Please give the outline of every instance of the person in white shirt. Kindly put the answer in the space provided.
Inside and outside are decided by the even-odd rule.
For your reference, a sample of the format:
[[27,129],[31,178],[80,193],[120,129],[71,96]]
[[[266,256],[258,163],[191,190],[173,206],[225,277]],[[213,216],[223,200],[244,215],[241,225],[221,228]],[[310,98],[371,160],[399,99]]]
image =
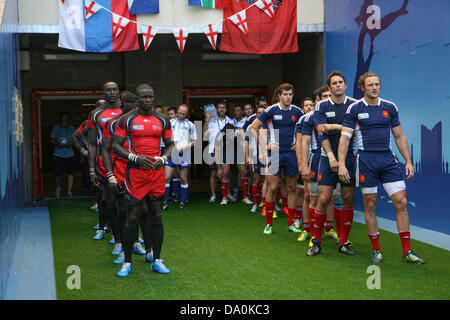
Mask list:
[[[231,123],[231,119],[226,115],[227,109],[227,102],[224,101],[217,104],[217,117],[213,119],[212,113],[207,113],[205,116],[205,121],[203,125],[203,131],[206,136],[204,137],[209,137],[209,142],[208,151],[213,160],[210,166],[211,171],[210,176],[210,180],[211,194],[210,203],[214,202],[216,198],[215,196],[216,176],[221,180],[221,186],[223,198],[221,204],[226,205],[228,201],[227,199],[229,179],[229,165],[224,161],[225,155],[221,151],[224,148],[220,148],[220,152],[216,152],[217,144],[222,144],[223,135],[225,135],[225,126]],[[218,158],[222,155],[221,159]]]
[[[234,159],[231,159],[236,167],[240,176],[240,180],[242,191],[242,202],[246,204],[250,204],[254,203],[248,198],[248,190],[249,180],[248,175],[249,171],[246,162],[244,148],[244,127],[248,119],[244,115],[244,109],[243,105],[238,104],[233,107],[233,114],[235,117],[231,122],[235,129],[235,134],[236,136],[234,150]],[[236,183],[237,181],[237,173],[233,173],[236,175]]]
[[168,206],[168,195],[170,191],[170,181],[176,166],[179,170],[179,175],[181,182],[181,187],[180,210],[185,210],[189,184],[188,183],[188,172],[191,165],[191,149],[197,139],[197,135],[195,127],[193,123],[187,119],[188,109],[187,105],[183,104],[178,107],[176,118],[170,120],[174,144],[175,142],[175,147],[171,157],[165,167],[166,197],[163,209],[166,210]]

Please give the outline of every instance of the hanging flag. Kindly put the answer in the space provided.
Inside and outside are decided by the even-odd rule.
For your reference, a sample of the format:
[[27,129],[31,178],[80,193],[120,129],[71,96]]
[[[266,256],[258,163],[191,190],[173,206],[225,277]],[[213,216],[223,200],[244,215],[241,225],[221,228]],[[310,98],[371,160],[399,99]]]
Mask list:
[[248,35],[248,25],[247,21],[246,10],[243,10],[233,15],[228,18],[230,20],[246,35]]
[[128,5],[130,12],[130,14],[155,14],[159,13],[159,0],[126,0],[128,1]]
[[85,0],[85,22],[87,22],[87,18],[88,19],[94,14],[99,11],[102,7],[95,2],[96,1],[89,0]]
[[195,5],[200,6],[201,4],[201,0],[188,0],[188,5],[191,6]]
[[140,28],[140,33],[142,33],[144,45],[145,52],[147,50],[157,33],[158,29],[154,27],[140,24],[139,26]]
[[[220,51],[231,52],[262,54],[283,53],[298,52],[297,31],[297,0],[289,0],[265,1],[266,4],[272,1],[273,5],[274,17],[272,18],[267,14],[263,14],[256,4],[256,0],[227,0],[228,5],[224,8],[224,21],[220,47]],[[248,8],[249,8],[246,12],[248,36],[237,29],[235,23],[228,18]],[[252,8],[249,7],[255,4]]]
[[274,18],[275,14],[273,5],[272,0],[258,0],[255,4],[255,5],[266,13],[269,17]]
[[[83,0],[65,0],[64,3],[59,2],[60,20],[58,46],[64,48],[80,51],[89,52],[112,52],[138,50],[139,46],[136,23],[128,23],[132,20],[136,21],[136,16],[130,16],[127,2],[122,0],[100,0],[94,1],[99,5],[105,9],[97,11],[94,15],[90,15],[88,23],[85,23],[85,8],[83,5]],[[122,18],[122,21],[115,16],[113,20],[113,15]]]
[[188,0],[188,3],[190,6],[195,5],[200,6],[204,8],[224,8],[224,6],[227,1],[228,0]]
[[203,28],[203,30],[208,39],[212,46],[215,51],[216,49],[217,40],[218,30],[218,26],[216,23],[215,25],[209,24],[208,26]]
[[189,30],[185,28],[181,28],[179,29],[173,30],[173,33],[174,35],[181,53],[181,54],[183,53],[187,38],[188,38]]
[[221,3],[224,0],[201,0],[201,6],[204,8],[221,8],[223,7]]

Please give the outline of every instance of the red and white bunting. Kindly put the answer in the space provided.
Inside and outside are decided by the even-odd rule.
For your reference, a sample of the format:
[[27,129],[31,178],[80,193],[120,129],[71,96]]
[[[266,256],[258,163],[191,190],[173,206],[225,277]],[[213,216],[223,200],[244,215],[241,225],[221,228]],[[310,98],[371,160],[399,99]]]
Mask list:
[[89,0],[85,0],[85,20],[87,23],[87,19],[88,19],[102,8],[102,7],[95,2],[96,1]]
[[188,39],[189,29],[183,28],[185,29],[181,28],[180,29],[176,29],[172,31],[174,35],[180,50],[181,54],[183,53],[184,47],[186,43],[187,37]]
[[271,0],[258,0],[255,4],[256,6],[262,10],[268,15],[272,18],[274,18],[275,14],[273,4]]
[[246,35],[248,35],[248,28],[247,23],[246,10],[243,10],[233,15],[228,18],[229,19]]
[[112,13],[112,17],[113,31],[113,38],[115,38],[120,34],[122,30],[124,30],[130,21],[130,20],[114,13]]
[[138,26],[140,29],[140,31],[138,32],[142,33],[144,45],[145,52],[148,48],[156,35],[158,28],[156,28],[151,26],[138,24]]
[[216,49],[217,40],[218,30],[218,26],[217,24],[211,25],[213,24],[209,24],[209,25],[203,28],[203,30],[208,39],[212,46],[215,51]]

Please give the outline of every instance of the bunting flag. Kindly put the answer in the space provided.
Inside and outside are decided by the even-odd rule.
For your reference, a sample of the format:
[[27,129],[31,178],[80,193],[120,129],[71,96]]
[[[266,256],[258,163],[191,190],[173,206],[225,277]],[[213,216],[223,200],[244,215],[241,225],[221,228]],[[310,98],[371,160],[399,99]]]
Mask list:
[[130,14],[155,14],[159,13],[159,0],[127,0],[128,2],[128,7],[130,11]]
[[94,14],[89,16],[89,22],[85,24],[85,7],[82,0],[65,0],[64,3],[59,1],[60,26],[59,35],[58,46],[64,48],[80,51],[89,52],[112,52],[138,50],[139,46],[136,23],[128,23],[132,20],[136,21],[136,17],[130,15],[127,2],[122,0],[98,0],[94,2],[103,8]]
[[[235,0],[228,0],[228,4],[224,9],[224,21],[220,47],[220,51],[231,52],[262,54],[287,53],[298,52],[297,29],[297,0],[290,0],[264,1],[269,7],[265,10],[269,10],[271,1],[273,4],[274,17],[272,19],[268,13],[262,14],[261,10],[256,6],[259,1]],[[245,35],[241,27],[239,32],[236,27],[237,23],[228,18],[234,16],[244,10],[247,18],[242,20],[247,20],[247,26],[248,34]]]
[[128,24],[129,24],[130,20],[118,15],[114,13],[112,13],[113,21],[112,25],[113,27],[113,38],[114,38],[118,37],[121,32],[125,29]]
[[179,29],[173,30],[173,33],[174,35],[181,53],[182,54],[183,54],[184,48],[188,37],[189,31],[187,28],[181,28]]
[[96,1],[89,0],[85,0],[85,22],[87,22],[87,18],[88,19],[102,8],[102,7],[95,2]]
[[230,20],[246,35],[248,35],[248,25],[247,21],[246,10],[243,10],[227,18]]
[[[174,35],[181,53],[183,53],[188,36],[190,32],[204,32],[214,51],[217,49],[217,37],[219,30],[223,33],[220,51],[263,54],[298,52],[296,20],[297,22],[297,4],[295,0],[244,0],[189,0],[189,5],[199,5],[203,7],[224,8],[224,20],[220,23],[182,28],[176,27],[167,27]],[[139,50],[138,31],[143,35],[144,47],[147,51],[161,26],[155,27],[141,24],[136,21],[136,16],[130,14],[130,7],[153,3],[159,5],[159,0],[60,0],[60,28],[58,45],[64,48],[89,52],[109,52]]]
[[255,5],[272,18],[274,18],[275,14],[273,4],[271,0],[258,0],[255,4]]
[[209,25],[203,28],[203,30],[205,34],[212,46],[215,51],[216,49],[217,40],[218,30],[218,26],[216,23],[215,25],[209,24]]
[[150,26],[144,25],[139,25],[140,29],[140,33],[142,33],[143,38],[145,52],[148,48],[156,35],[158,28]]

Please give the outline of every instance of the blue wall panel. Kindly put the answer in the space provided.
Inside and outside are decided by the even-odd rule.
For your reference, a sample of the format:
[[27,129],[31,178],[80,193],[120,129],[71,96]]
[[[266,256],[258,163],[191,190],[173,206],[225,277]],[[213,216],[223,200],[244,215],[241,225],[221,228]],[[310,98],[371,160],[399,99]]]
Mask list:
[[[361,74],[367,71],[374,71],[380,76],[382,86],[381,97],[396,103],[399,109],[400,119],[411,149],[416,176],[407,182],[408,208],[411,224],[445,233],[450,234],[450,174],[449,169],[450,153],[450,24],[448,14],[450,10],[450,0],[422,0],[418,1],[396,0],[325,0],[325,29],[326,73],[339,69],[345,74],[348,86],[347,94],[361,99],[362,93],[354,84]],[[395,220],[395,211],[384,190],[380,194],[377,215],[383,217]],[[381,22],[378,29],[372,22],[372,18],[378,9]],[[358,190],[356,208],[363,211],[361,194]],[[393,151],[402,159],[396,147]]]
[[0,300],[5,296],[6,286],[20,224],[23,205],[23,196],[22,177],[23,171],[22,116],[21,103],[17,103],[20,99],[19,47],[17,28],[18,24],[17,5],[17,0],[7,0],[0,35]]

